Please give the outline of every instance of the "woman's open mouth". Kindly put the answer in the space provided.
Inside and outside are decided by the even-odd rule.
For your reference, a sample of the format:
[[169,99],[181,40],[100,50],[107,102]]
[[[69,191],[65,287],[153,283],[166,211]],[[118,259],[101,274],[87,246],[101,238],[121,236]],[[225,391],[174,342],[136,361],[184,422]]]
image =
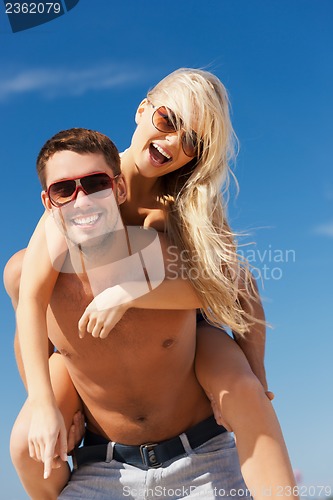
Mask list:
[[149,153],[155,164],[162,165],[172,160],[172,156],[167,153],[162,147],[155,143],[151,143],[149,147]]

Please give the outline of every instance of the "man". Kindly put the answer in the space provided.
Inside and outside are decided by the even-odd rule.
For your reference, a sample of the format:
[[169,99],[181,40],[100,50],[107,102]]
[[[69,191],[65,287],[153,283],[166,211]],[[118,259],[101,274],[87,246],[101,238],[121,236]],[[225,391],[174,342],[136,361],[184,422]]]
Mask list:
[[[53,185],[75,179],[75,185],[66,196],[78,213],[59,219],[65,229],[70,224],[75,234],[69,238],[75,247],[69,259],[72,270],[81,265],[80,272],[61,272],[55,281],[48,314],[48,336],[62,356],[56,355],[56,359],[61,359],[82,401],[87,423],[86,446],[75,453],[74,462],[78,467],[59,499],[79,498],[118,499],[126,497],[164,498],[201,497],[207,500],[224,496],[238,498],[246,495],[246,487],[241,476],[234,441],[224,427],[217,425],[213,417],[210,402],[198,381],[195,373],[196,327],[194,310],[155,310],[130,308],[105,340],[86,335],[82,340],[78,334],[78,324],[81,316],[94,297],[87,267],[94,270],[96,261],[105,258],[103,247],[101,252],[101,231],[96,235],[94,231],[102,218],[102,211],[90,211],[92,202],[83,179],[97,172],[115,177],[119,175],[119,165],[111,166],[98,148],[99,135],[96,146],[86,148],[81,146],[96,133],[78,129],[63,132],[61,140],[56,136],[46,143],[39,158],[39,174],[44,190],[43,199],[47,209],[52,210]],[[54,498],[64,476],[56,469],[44,484],[39,483],[33,498]],[[115,198],[119,205],[126,197],[125,187],[121,177],[115,186]],[[32,483],[32,465],[21,467],[21,480]],[[91,232],[93,237],[79,240],[83,232]],[[20,422],[30,417],[27,407]],[[34,373],[35,365],[30,362],[29,374]],[[118,226],[115,219],[109,226],[113,230]],[[93,281],[100,284],[100,278],[93,275]],[[58,473],[59,482],[51,483]],[[168,266],[166,262],[166,278],[168,278]],[[35,351],[40,345],[35,341]]]

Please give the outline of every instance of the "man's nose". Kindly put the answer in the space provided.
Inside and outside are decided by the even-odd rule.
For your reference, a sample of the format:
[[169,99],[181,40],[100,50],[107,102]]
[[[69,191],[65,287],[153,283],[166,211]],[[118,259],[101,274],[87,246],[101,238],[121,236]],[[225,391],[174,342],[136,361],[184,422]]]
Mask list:
[[74,208],[86,206],[90,206],[92,203],[89,195],[86,194],[81,186],[79,186],[77,190],[77,192],[74,203]]

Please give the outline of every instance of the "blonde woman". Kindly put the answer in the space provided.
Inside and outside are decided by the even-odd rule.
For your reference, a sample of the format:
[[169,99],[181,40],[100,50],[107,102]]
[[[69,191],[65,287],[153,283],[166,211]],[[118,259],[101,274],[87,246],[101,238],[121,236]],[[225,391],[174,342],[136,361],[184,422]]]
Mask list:
[[[251,286],[245,264],[239,261],[233,235],[228,226],[221,193],[228,184],[229,162],[232,155],[233,133],[229,116],[227,94],[221,82],[208,72],[181,68],[161,81],[139,106],[136,116],[137,125],[130,147],[122,154],[121,171],[127,190],[126,197],[120,188],[122,218],[126,224],[166,228],[168,240],[189,257],[185,260],[186,274],[192,286],[181,280],[167,280],[151,293],[120,306],[110,303],[111,310],[101,311],[90,306],[81,308],[80,330],[93,334],[80,341],[98,342],[95,337],[100,336],[105,347],[117,341],[117,335],[109,332],[128,309],[158,309],[163,321],[163,309],[178,310],[178,317],[188,322],[199,306],[209,321],[217,326],[226,325],[236,332],[253,369],[265,384],[262,356],[263,344],[263,316],[261,306]],[[247,485],[256,499],[265,498],[269,486],[272,498],[287,494],[294,485],[292,472],[280,429],[270,402],[235,342],[220,330],[203,322],[199,327],[195,366],[191,356],[196,343],[195,332],[190,329],[184,340],[172,332],[163,347],[173,346],[172,364],[159,357],[153,343],[162,341],[160,331],[138,334],[144,345],[139,353],[140,371],[130,365],[135,380],[130,399],[125,405],[122,398],[131,377],[129,372],[123,388],[112,389],[109,380],[98,380],[99,392],[104,395],[102,412],[96,399],[90,404],[91,392],[80,383],[84,375],[78,368],[70,352],[52,355],[53,390],[44,376],[43,395],[48,394],[47,399],[24,407],[15,425],[12,436],[12,458],[25,488],[33,498],[56,498],[68,479],[68,470],[62,462],[46,481],[42,479],[43,465],[29,460],[27,438],[32,412],[36,421],[45,427],[45,409],[51,406],[57,427],[52,439],[44,432],[29,436],[30,456],[47,464],[49,477],[54,446],[58,454],[64,459],[64,423],[56,407],[58,403],[68,427],[79,404],[66,369],[81,397],[87,415],[90,443],[98,447],[117,441],[130,448],[148,448],[147,442],[164,443],[203,422],[210,413],[209,399],[213,404],[215,417],[221,425],[235,433],[241,467]],[[246,488],[240,479],[231,438],[225,432],[200,445],[201,453],[183,444],[185,456],[175,457],[171,463],[161,464],[165,482],[155,482],[155,488],[164,484],[175,490],[176,484],[196,485],[195,495],[202,494],[206,498],[218,498],[213,486]],[[29,270],[23,270],[18,316],[20,338],[29,337],[29,304],[38,309],[39,320],[44,313],[56,279],[40,276],[41,282],[28,280]],[[100,463],[88,464],[83,463],[59,498],[83,497],[89,482],[85,474],[100,475]],[[40,154],[37,166],[46,201],[50,195],[50,180],[58,182],[54,163],[64,151],[59,147],[43,160]],[[97,494],[97,498],[118,498],[114,478],[129,474],[129,468],[117,463],[116,477],[109,468],[106,482]],[[30,387],[37,394],[31,360],[46,356],[45,339],[43,352],[29,352],[29,342],[23,339],[23,355],[30,396]],[[31,264],[40,260],[44,227],[42,221],[34,235],[24,268],[35,269]],[[135,466],[137,494],[146,487],[147,469]],[[66,151],[74,154],[77,172],[81,169],[80,156],[95,155],[96,151],[75,152],[67,139]],[[119,371],[130,354],[125,352],[118,367],[118,359],[113,359],[112,374],[120,386]],[[136,419],[136,431],[128,422],[133,416],[129,408],[136,399],[142,415]],[[214,460],[220,464],[216,469],[206,461],[213,451]],[[217,477],[234,475],[233,481],[219,482]],[[82,195],[75,189],[67,201],[72,201]],[[96,357],[95,345],[90,343],[89,354]],[[212,475],[199,484],[198,480],[205,472]],[[244,494],[230,492],[229,496],[240,499]],[[91,383],[97,387],[93,371],[90,367]],[[13,260],[7,270],[7,278],[15,264]],[[173,472],[178,469],[181,477],[176,480]],[[90,175],[92,167],[79,174]],[[144,388],[156,398],[146,397]],[[112,418],[106,421],[105,407]],[[128,487],[133,479],[123,479]],[[38,334],[45,335],[45,324]],[[41,308],[35,305],[42,296]],[[206,393],[200,392],[197,379]],[[170,324],[174,324],[171,310]],[[62,175],[60,181],[70,177]]]

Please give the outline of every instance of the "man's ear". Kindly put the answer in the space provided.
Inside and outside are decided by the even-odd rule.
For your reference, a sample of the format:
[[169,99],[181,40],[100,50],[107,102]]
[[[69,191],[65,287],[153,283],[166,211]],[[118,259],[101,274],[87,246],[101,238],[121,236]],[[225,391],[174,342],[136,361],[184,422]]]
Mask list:
[[118,205],[120,205],[126,201],[127,195],[127,190],[125,180],[122,174],[121,174],[117,177],[116,182],[116,198]]
[[52,210],[52,206],[48,196],[47,191],[46,192],[45,190],[41,192],[41,197],[42,203],[44,206],[46,210],[50,211]]
[[138,107],[136,112],[135,119],[136,124],[138,124],[146,107],[148,102],[147,98],[143,99],[145,100],[142,100]]

